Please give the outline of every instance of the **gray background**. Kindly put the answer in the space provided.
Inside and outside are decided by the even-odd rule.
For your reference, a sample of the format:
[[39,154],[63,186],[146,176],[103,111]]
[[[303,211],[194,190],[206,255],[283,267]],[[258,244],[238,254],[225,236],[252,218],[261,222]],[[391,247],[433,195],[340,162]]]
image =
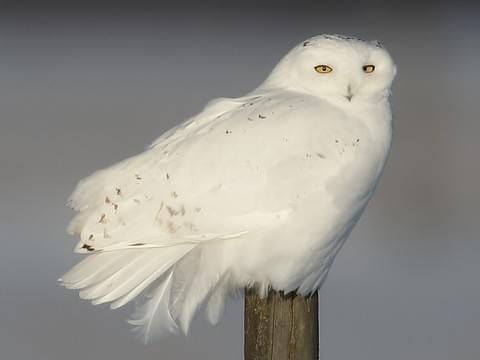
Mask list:
[[79,259],[70,252],[75,241],[63,231],[73,213],[63,205],[78,179],[94,171],[138,152],[164,131],[200,110],[205,102],[217,96],[240,96],[258,85],[281,56],[300,40],[319,33],[344,33],[382,41],[391,52],[400,70],[395,86],[396,131],[393,152],[380,185],[366,213],[339,256],[322,291],[322,360],[452,360],[478,360],[480,356],[480,244],[478,240],[480,153],[479,86],[480,63],[478,9],[466,3],[358,2],[354,5],[343,2],[281,2],[256,4],[252,1],[229,3],[211,2],[163,4],[115,2],[92,6],[82,2],[71,2],[69,7],[53,2],[16,2],[5,5],[0,13],[0,359],[73,359],[242,359],[242,301],[231,302],[222,323],[216,327],[207,326],[201,315],[195,320],[189,337],[172,337],[145,347],[136,342],[123,321],[130,309],[112,311],[79,300],[74,292],[62,289],[54,281]]

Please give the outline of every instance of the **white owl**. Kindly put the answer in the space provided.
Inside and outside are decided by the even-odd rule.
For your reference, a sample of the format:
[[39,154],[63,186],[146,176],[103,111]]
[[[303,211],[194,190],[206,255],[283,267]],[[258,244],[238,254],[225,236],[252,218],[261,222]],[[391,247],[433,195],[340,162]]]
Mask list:
[[69,226],[69,231],[81,237],[75,251],[89,255],[59,279],[66,288],[81,289],[80,296],[97,304],[109,302],[116,309],[143,294],[141,301],[131,320],[145,341],[151,337],[181,330],[186,334],[192,318],[201,304],[206,301],[206,314],[211,324],[219,321],[227,298],[244,288],[255,284],[266,292],[268,288],[307,294],[320,288],[337,253],[355,225],[375,189],[390,148],[392,129],[390,89],[397,69],[387,51],[378,43],[337,35],[320,35],[307,40],[292,49],[279,63],[260,87],[243,97],[217,99],[209,103],[202,112],[164,134],[144,152],[98,172],[81,181],[70,200],[72,207],[79,212]]

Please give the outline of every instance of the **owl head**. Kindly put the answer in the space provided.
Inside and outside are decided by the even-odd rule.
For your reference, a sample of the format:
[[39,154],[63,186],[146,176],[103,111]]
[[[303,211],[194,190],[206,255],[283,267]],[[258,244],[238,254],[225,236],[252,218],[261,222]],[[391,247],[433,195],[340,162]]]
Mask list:
[[390,55],[378,41],[364,41],[353,37],[337,35],[319,35],[306,40],[291,50],[279,63],[274,69],[263,85],[270,88],[278,87],[284,89],[306,93],[327,100],[345,103],[358,103],[368,101],[377,101],[382,98],[388,97],[392,83],[396,73],[396,67]]

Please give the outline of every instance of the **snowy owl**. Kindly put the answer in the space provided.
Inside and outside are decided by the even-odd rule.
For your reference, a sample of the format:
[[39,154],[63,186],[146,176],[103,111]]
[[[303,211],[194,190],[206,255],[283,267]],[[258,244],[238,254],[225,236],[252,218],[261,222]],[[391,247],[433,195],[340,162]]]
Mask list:
[[275,67],[262,85],[243,97],[214,99],[197,115],[162,135],[144,152],[98,172],[81,181],[68,202],[78,213],[69,226],[69,233],[78,235],[80,240],[74,251],[89,255],[59,279],[66,288],[80,290],[80,298],[91,300],[93,304],[110,303],[111,308],[118,308],[137,298],[137,307],[130,321],[145,342],[152,337],[180,331],[187,333],[191,320],[203,302],[208,320],[214,324],[220,321],[227,298],[254,284],[265,294],[269,288],[308,295],[320,288],[336,255],[362,213],[374,191],[388,155],[392,137],[392,119],[389,91],[397,70],[388,52],[376,41],[369,42],[339,35],[319,35],[311,38],[294,47]]

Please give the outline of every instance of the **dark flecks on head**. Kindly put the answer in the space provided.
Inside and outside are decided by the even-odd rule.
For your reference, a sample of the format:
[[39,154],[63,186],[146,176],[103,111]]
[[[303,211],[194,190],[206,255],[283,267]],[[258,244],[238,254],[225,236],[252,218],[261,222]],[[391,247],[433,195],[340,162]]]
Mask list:
[[364,41],[354,36],[348,36],[336,34],[334,35],[323,35],[323,38],[329,40],[349,40]]
[[304,47],[308,46],[311,42],[308,40],[306,41],[304,41],[302,45]]

